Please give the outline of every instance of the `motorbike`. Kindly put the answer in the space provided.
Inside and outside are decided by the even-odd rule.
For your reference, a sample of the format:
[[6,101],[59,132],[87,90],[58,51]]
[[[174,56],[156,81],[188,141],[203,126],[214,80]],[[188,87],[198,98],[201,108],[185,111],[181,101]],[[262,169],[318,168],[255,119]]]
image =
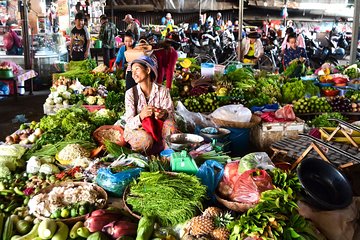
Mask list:
[[328,62],[336,66],[339,64],[338,60],[332,52],[334,47],[333,45],[328,38],[327,38],[329,42],[328,46],[322,46],[317,42],[315,40],[305,36],[306,51],[309,59],[309,66],[315,69],[320,68],[323,63]]

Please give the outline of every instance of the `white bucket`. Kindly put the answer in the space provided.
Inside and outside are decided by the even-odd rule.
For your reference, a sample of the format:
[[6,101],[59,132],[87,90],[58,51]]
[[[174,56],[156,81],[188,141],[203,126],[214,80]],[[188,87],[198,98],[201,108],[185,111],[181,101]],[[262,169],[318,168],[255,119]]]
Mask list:
[[213,63],[201,63],[201,74],[202,76],[211,77],[214,75],[215,68],[215,64]]

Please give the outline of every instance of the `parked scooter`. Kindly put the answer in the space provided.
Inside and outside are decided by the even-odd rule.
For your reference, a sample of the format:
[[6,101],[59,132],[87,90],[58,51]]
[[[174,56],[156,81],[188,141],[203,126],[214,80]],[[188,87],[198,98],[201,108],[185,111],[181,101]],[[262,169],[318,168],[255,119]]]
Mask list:
[[337,59],[333,53],[332,52],[332,48],[335,47],[331,44],[330,40],[328,46],[322,46],[309,37],[305,36],[305,40],[307,56],[308,56],[309,60],[310,67],[314,68],[315,69],[319,68],[323,63],[328,62],[336,66],[337,65],[339,64]]

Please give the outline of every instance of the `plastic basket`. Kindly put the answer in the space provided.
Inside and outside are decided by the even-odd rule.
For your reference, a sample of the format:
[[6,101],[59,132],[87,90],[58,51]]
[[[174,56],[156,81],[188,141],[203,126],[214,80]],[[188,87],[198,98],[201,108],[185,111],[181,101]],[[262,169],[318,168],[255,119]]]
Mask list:
[[87,109],[89,112],[93,112],[101,109],[105,109],[105,105],[83,105],[83,107]]

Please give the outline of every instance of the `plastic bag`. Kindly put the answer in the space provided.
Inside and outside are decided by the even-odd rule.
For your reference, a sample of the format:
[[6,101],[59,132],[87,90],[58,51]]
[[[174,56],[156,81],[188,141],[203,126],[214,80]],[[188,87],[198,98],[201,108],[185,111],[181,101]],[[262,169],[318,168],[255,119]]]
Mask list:
[[178,101],[176,110],[176,114],[180,116],[184,120],[186,124],[190,124],[194,129],[196,126],[207,127],[217,127],[215,123],[207,116],[203,114],[199,113],[192,112],[188,111],[181,101]]
[[201,179],[202,184],[207,186],[207,196],[212,200],[210,201],[214,203],[216,200],[215,195],[214,197],[215,190],[217,187],[223,176],[224,172],[224,168],[222,164],[214,160],[206,160],[200,167],[196,175],[199,179]]
[[122,171],[123,172],[113,173],[112,174],[111,169],[107,168],[100,168],[97,173],[96,179],[96,183],[101,187],[105,189],[108,192],[117,197],[121,197],[126,187],[133,179],[138,177],[140,173],[144,169],[140,168],[135,168]]
[[239,174],[241,174],[248,170],[257,169],[271,170],[276,167],[275,166],[271,160],[266,152],[255,152],[246,155],[240,159],[238,170]]
[[288,104],[286,105],[275,112],[275,117],[280,119],[291,120],[296,120],[296,117],[292,107],[292,105]]
[[[254,170],[249,170],[241,174],[233,186],[233,190],[230,196],[230,200],[243,203],[255,204],[260,200],[260,196],[261,192],[268,190],[273,189],[272,181],[270,177],[265,170],[260,170],[252,169]],[[252,175],[258,171],[259,175]]]
[[250,122],[252,115],[251,111],[247,108],[240,104],[236,105],[229,105],[223,106],[215,110],[211,115],[211,117],[222,120],[230,121],[229,120],[237,122]]

